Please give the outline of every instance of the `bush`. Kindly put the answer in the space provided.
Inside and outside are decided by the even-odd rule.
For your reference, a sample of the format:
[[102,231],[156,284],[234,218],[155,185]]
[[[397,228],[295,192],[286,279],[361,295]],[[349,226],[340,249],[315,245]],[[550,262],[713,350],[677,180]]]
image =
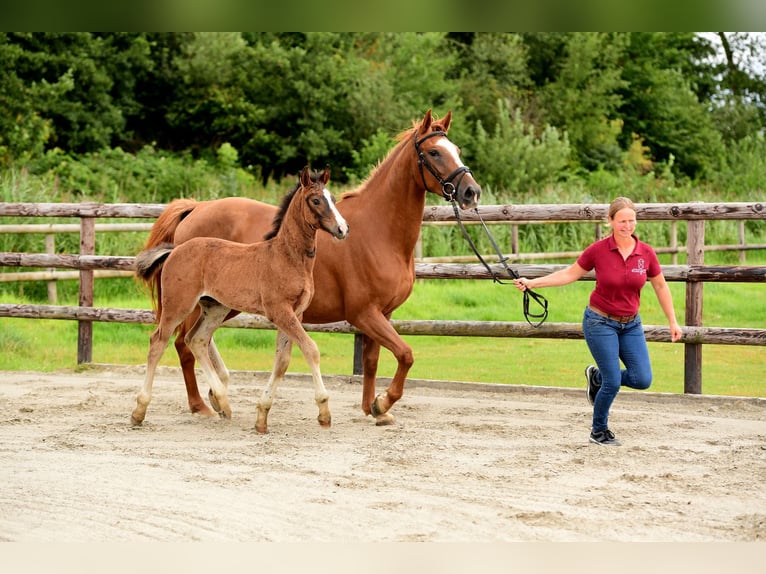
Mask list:
[[553,183],[564,175],[569,159],[570,151],[567,135],[550,126],[545,126],[540,134],[536,134],[533,127],[524,123],[519,109],[512,113],[507,100],[498,100],[499,120],[492,134],[488,133],[479,121],[476,126],[475,156],[473,160],[477,173],[481,173],[482,183],[495,188],[498,198],[508,197]]

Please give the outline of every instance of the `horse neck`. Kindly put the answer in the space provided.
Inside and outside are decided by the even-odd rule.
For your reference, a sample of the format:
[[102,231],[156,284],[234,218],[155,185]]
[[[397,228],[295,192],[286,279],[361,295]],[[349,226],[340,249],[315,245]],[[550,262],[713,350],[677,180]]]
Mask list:
[[399,244],[406,253],[414,249],[420,232],[426,200],[426,192],[417,168],[415,151],[404,145],[395,150],[375,171],[366,182],[362,184],[358,198],[355,202],[358,211],[367,213],[363,218],[365,226],[369,226],[377,236],[391,244]]

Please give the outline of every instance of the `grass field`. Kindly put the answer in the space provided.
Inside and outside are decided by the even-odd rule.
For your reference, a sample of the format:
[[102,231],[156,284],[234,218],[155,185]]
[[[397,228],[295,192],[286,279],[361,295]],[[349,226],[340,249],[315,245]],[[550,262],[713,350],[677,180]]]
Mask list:
[[[414,349],[415,363],[409,375],[414,378],[568,387],[583,387],[583,368],[593,361],[583,340],[409,336],[405,338]],[[417,281],[411,298],[394,314],[394,319],[441,319],[495,321],[523,321],[521,293],[511,286],[472,280]],[[51,371],[76,367],[77,347],[77,325],[75,321],[0,318],[0,370],[34,370]],[[766,396],[763,378],[766,355],[765,347],[720,345],[703,346],[702,388],[705,394],[744,396]],[[718,283],[705,285],[703,323],[707,326],[763,328],[766,323],[766,306],[757,302],[763,300],[763,284]],[[94,323],[93,362],[143,365],[152,328],[148,325]],[[269,371],[273,360],[275,333],[269,330],[220,329],[215,338],[229,369]],[[653,391],[683,393],[684,379],[684,348],[683,344],[649,343],[654,372]],[[550,301],[549,322],[579,322],[593,283],[581,281],[572,285],[541,291]],[[330,374],[351,374],[353,363],[353,335],[313,333],[322,354],[322,372]],[[130,280],[124,280],[126,297],[96,300],[96,307],[149,308],[149,303]],[[642,318],[646,325],[667,325],[651,287],[645,288],[642,298]],[[684,317],[684,283],[671,283],[677,315],[682,325]],[[392,355],[383,349],[378,375],[392,377],[396,366]],[[290,372],[309,372],[300,352],[294,348]],[[161,364],[177,366],[177,358],[172,345],[166,351]],[[26,302],[5,298],[7,303]]]

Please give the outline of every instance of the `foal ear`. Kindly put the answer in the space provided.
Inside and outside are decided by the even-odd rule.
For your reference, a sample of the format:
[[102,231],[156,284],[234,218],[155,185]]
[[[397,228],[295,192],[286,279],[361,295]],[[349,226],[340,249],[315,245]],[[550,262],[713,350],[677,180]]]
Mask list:
[[300,175],[300,182],[303,187],[310,187],[312,182],[311,179],[311,175],[309,166],[306,166],[301,170]]
[[331,169],[329,165],[326,165],[322,174],[321,179],[323,185],[326,186],[326,185],[330,179],[330,177]]

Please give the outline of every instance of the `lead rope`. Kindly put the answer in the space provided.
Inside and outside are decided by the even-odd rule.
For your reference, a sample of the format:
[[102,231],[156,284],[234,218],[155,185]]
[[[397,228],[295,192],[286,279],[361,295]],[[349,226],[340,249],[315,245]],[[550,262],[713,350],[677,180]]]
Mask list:
[[[548,314],[548,302],[546,298],[528,288],[523,291],[523,310],[525,318],[530,325],[536,328],[540,326],[547,318]],[[484,259],[479,252],[470,236],[464,226],[455,200],[452,198],[449,200],[452,205],[458,225],[464,237],[479,260],[491,275],[494,282],[502,284],[508,284],[501,280]],[[477,208],[474,209],[491,244],[508,275],[515,279],[519,279],[519,275],[511,268],[507,264],[508,258],[503,256],[501,251],[480,214]],[[543,310],[537,313],[530,312],[530,299],[534,300]],[[540,319],[536,323],[530,319]]]

